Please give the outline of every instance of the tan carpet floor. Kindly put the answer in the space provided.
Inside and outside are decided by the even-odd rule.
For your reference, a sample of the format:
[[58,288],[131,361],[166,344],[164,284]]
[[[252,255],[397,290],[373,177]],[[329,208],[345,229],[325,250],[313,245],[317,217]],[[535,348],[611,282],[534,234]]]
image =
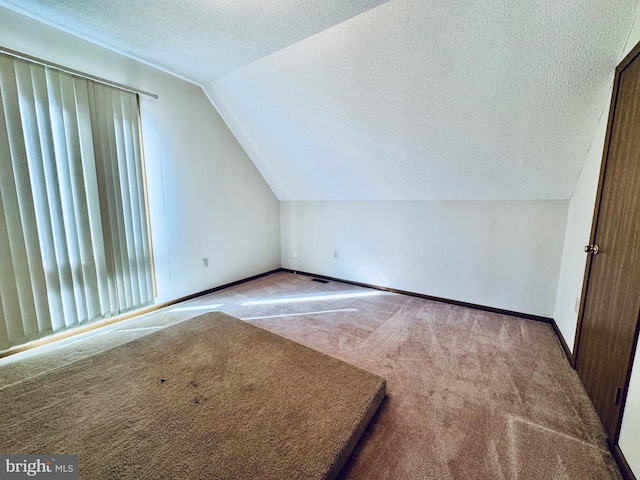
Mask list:
[[144,335],[168,324],[183,321],[210,309],[217,309],[382,376],[387,380],[387,397],[340,475],[343,479],[620,479],[620,474],[606,446],[603,428],[574,370],[569,365],[551,327],[547,324],[428,301],[418,298],[375,291],[336,282],[321,284],[304,275],[279,273],[198,298],[172,308],[170,315],[152,315],[109,328],[101,335],[63,347],[58,353],[29,353],[13,360],[0,362],[0,382],[6,384],[109,347],[115,343]]
[[384,397],[385,382],[381,377],[220,312],[209,312],[192,319],[72,363],[0,390],[0,452],[15,454],[78,454],[80,478],[87,479],[266,479],[335,479]]

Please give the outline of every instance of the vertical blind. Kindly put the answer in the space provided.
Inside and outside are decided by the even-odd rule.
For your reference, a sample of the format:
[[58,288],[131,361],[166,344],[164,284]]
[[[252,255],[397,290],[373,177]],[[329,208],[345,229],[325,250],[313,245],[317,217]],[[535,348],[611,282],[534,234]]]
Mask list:
[[0,349],[5,349],[75,326],[108,317],[150,304],[153,300],[152,275],[145,197],[137,95],[32,63],[0,55]]

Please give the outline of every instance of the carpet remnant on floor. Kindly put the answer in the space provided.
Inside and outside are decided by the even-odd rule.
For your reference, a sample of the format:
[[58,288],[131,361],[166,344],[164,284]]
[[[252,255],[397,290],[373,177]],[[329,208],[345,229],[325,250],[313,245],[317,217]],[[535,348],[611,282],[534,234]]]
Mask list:
[[385,396],[385,380],[379,376],[219,312],[211,312],[14,384],[1,390],[0,419],[0,452],[17,454],[40,453],[79,453],[80,478],[146,479],[167,478],[274,478],[335,478],[346,461]]

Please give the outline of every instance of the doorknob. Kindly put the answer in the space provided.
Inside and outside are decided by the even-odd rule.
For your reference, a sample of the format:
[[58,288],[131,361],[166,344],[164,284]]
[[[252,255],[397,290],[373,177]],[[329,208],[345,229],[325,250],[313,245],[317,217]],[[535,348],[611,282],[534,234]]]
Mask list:
[[586,245],[584,248],[585,253],[592,253],[595,255],[597,255],[599,251],[599,246],[596,244],[592,244],[594,245]]

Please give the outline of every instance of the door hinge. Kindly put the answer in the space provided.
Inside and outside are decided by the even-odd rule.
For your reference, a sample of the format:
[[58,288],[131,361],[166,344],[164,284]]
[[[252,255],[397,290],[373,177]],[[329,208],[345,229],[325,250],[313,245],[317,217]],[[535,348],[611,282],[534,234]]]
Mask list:
[[622,390],[621,388],[617,388],[616,390],[615,401],[615,405],[619,405],[620,403],[621,398],[622,394]]

